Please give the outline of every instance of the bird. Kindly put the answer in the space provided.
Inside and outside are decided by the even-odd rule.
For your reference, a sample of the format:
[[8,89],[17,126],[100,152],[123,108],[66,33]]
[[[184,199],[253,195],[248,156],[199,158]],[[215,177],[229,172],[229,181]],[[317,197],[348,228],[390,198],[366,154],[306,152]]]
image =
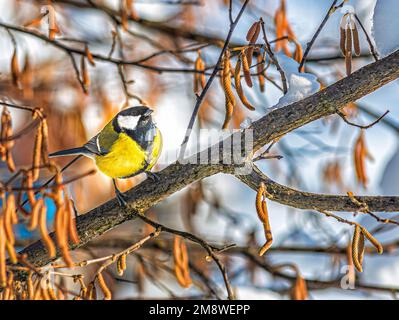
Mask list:
[[119,190],[116,184],[116,179],[123,179],[130,178],[144,172],[152,180],[159,180],[159,176],[151,170],[159,158],[162,148],[162,135],[152,118],[153,110],[145,106],[135,106],[124,109],[115,115],[113,119],[96,135],[81,147],[63,150],[49,154],[49,157],[67,156],[74,155],[82,155],[91,158],[95,161],[97,168],[112,179],[115,191],[116,197],[120,206],[127,206],[126,195]]

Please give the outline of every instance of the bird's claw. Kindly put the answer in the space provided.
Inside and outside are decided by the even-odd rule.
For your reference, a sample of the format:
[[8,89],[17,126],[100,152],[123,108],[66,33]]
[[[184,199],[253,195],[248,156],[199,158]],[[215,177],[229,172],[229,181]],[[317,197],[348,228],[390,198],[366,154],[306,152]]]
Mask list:
[[146,174],[149,179],[153,181],[159,181],[160,179],[159,175],[155,173],[150,171],[146,171]]
[[117,192],[116,190],[116,197],[118,201],[119,206],[122,207],[127,207],[127,196],[123,193],[118,190]]

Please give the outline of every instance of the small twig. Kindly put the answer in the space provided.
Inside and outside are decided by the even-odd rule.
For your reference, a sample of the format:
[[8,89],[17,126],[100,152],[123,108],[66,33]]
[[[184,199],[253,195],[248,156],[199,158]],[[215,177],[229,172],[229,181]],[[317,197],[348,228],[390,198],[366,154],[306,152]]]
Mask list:
[[312,47],[317,38],[327,22],[330,17],[335,11],[337,7],[335,6],[338,1],[339,0],[334,0],[331,6],[323,20],[319,27],[309,43],[308,43],[301,61],[298,70],[300,73],[304,65]]
[[232,5],[232,0],[229,0],[229,18],[230,24],[231,26],[234,22],[232,13],[232,9],[233,3]]
[[391,219],[385,218],[381,218],[379,217],[370,210],[368,204],[365,202],[361,202],[355,198],[355,197],[352,192],[347,192],[348,196],[353,203],[358,206],[359,206],[359,211],[366,214],[370,215],[373,218],[378,222],[385,224],[388,224],[399,225],[399,222]]
[[284,72],[280,65],[271,48],[270,43],[267,38],[264,21],[261,17],[260,20],[262,29],[263,37],[266,46],[265,48],[267,52],[274,64],[277,70],[280,74],[283,88],[283,92],[285,95],[288,91],[287,80]]
[[76,77],[84,93],[87,94],[87,89],[81,78],[79,69],[74,57],[72,53],[68,51],[69,52],[67,52],[71,60],[74,71],[75,71]]
[[264,154],[262,154],[260,155],[254,159],[253,158],[253,162],[256,162],[262,160],[269,160],[274,159],[279,160],[283,159],[283,156],[281,155],[271,155],[267,156]]
[[118,71],[122,84],[123,88],[126,98],[126,102],[128,102],[130,98],[136,99],[140,104],[144,105],[148,104],[145,101],[138,96],[129,92],[128,83],[129,83],[126,79],[124,72],[124,66],[122,65],[118,65],[117,67]]
[[370,51],[375,60],[376,61],[380,60],[379,59],[378,55],[376,51],[372,41],[365,28],[361,21],[357,15],[358,14],[354,14],[355,18],[359,24],[362,30],[366,37],[367,41],[369,45]]
[[320,209],[315,207],[314,210],[323,214],[327,217],[329,217],[333,218],[339,222],[344,223],[350,225],[358,225],[358,223],[345,219],[328,211]]
[[349,121],[344,114],[340,111],[337,112],[337,113],[344,121],[346,123],[349,125],[354,126],[361,129],[368,129],[372,127],[381,121],[390,111],[388,109],[385,113],[373,122],[368,125],[365,126],[359,125]]
[[[399,124],[395,121],[389,117],[383,117],[385,118],[381,119],[381,123],[390,128],[394,130],[396,134],[399,134]],[[365,113],[369,116],[375,119],[378,119],[380,116],[378,114],[371,110],[369,106],[358,103],[356,103],[357,108],[361,110],[361,111]]]

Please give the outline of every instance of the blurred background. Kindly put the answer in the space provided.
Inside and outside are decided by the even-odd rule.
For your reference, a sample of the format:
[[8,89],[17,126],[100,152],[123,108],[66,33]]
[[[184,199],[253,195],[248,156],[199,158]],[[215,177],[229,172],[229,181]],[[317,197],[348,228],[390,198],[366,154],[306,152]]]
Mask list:
[[[124,17],[124,1],[110,0],[96,1],[74,0],[45,1],[23,0],[0,0],[1,24],[27,28],[46,36],[48,32],[47,17],[40,19],[44,6],[51,5],[55,11],[58,30],[56,40],[68,47],[84,50],[86,45],[92,53],[129,61],[137,61],[155,55],[141,64],[151,68],[132,65],[121,68],[116,64],[95,59],[95,66],[86,61],[90,83],[85,94],[78,80],[71,59],[81,68],[80,54],[70,55],[50,42],[20,31],[0,27],[0,96],[2,100],[44,109],[49,125],[50,151],[79,146],[97,133],[121,108],[144,103],[155,109],[155,119],[164,136],[164,150],[155,171],[161,170],[175,160],[172,155],[179,149],[196,99],[193,89],[193,73],[178,70],[192,70],[199,47],[206,67],[213,68],[229,28],[228,1],[218,0],[189,1],[135,0],[129,17]],[[317,213],[298,210],[268,201],[274,243],[263,259],[266,266],[289,265],[283,273],[294,278],[276,275],[254,263],[242,253],[248,247],[259,248],[264,242],[263,229],[255,211],[255,193],[232,176],[219,175],[200,181],[168,198],[148,212],[149,216],[168,226],[197,234],[212,243],[225,244],[234,243],[238,246],[221,254],[237,297],[241,299],[291,299],[297,269],[307,281],[309,299],[393,299],[399,284],[398,234],[390,225],[381,226],[366,215],[339,214],[360,223],[370,230],[381,243],[391,245],[381,256],[372,251],[366,253],[363,273],[356,274],[356,290],[341,289],[341,280],[346,274],[348,264],[347,249],[353,229]],[[384,120],[364,132],[367,146],[373,159],[366,162],[368,183],[366,188],[357,182],[354,166],[354,145],[361,131],[345,123],[336,115],[310,124],[284,136],[271,150],[272,154],[284,156],[281,160],[262,160],[257,165],[270,177],[280,183],[300,190],[320,193],[343,194],[350,190],[356,195],[397,195],[399,191],[398,113],[397,109],[398,85],[395,81],[347,108],[353,122],[365,125],[375,120],[388,109],[389,114]],[[206,253],[199,246],[187,242],[193,285],[189,288],[180,287],[173,273],[171,252],[173,236],[162,236],[128,257],[128,268],[122,277],[112,267],[107,270],[106,279],[116,299],[143,298],[216,298],[203,284],[203,276],[208,277],[219,296],[225,296],[222,276],[214,263],[205,261]],[[316,75],[322,85],[328,86],[345,76],[345,63],[339,48],[339,26],[343,13],[339,10],[331,16],[315,43],[306,64],[306,72]],[[286,0],[287,19],[299,43],[305,49],[333,1],[304,0]],[[136,220],[118,227],[83,248],[71,253],[76,261],[107,255],[127,247],[152,229]],[[99,172],[69,185],[70,194],[75,201],[79,215],[114,197],[111,180]],[[245,36],[251,25],[262,16],[270,40],[277,38],[273,16],[281,5],[281,0],[251,0],[230,41],[235,47],[246,44]],[[282,94],[277,86],[266,79],[265,91],[261,93],[257,81],[252,89],[244,86],[245,94],[257,110],[249,111],[240,104],[235,111],[230,126],[236,129],[245,121],[258,119],[277,103]],[[225,116],[224,95],[219,81],[215,81],[202,106],[195,128],[220,129]],[[12,150],[17,167],[28,165],[32,158],[33,135],[23,135]],[[375,0],[349,0],[370,36]],[[362,55],[352,61],[354,70],[373,62],[365,36],[360,32]],[[14,50],[12,36],[15,40],[21,75],[19,87],[12,83],[10,65]],[[83,159],[69,169],[64,176],[74,176],[95,166],[90,160]],[[31,119],[24,111],[11,110],[15,129],[21,128]],[[145,175],[117,183],[124,191],[141,182]],[[20,230],[21,246],[37,239],[34,234],[27,234]],[[266,74],[274,82],[280,83],[279,74],[271,65]],[[89,278],[95,267],[89,266],[79,271]],[[237,13],[243,1],[233,0],[233,14]],[[76,291],[76,285],[69,283],[68,291]],[[60,158],[58,164],[63,165],[69,160]],[[288,43],[290,50],[294,50],[294,44]]]

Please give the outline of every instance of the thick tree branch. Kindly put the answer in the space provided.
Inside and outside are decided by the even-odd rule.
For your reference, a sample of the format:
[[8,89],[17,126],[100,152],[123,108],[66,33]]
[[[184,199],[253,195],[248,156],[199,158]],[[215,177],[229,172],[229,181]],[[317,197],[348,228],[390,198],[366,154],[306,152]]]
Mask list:
[[[254,152],[273,140],[295,129],[321,118],[335,113],[346,105],[374,91],[399,77],[399,50],[387,57],[367,66],[314,95],[303,100],[273,111],[252,124],[249,129],[253,129]],[[217,164],[189,164],[175,163],[170,165],[159,173],[160,181],[156,183],[147,180],[127,192],[129,208],[124,210],[119,207],[115,199],[100,206],[77,218],[77,226],[81,241],[79,246],[83,245],[124,222],[134,218],[134,213],[144,212],[164,199],[195,181],[219,173],[227,173],[234,174],[234,167],[230,165],[225,165],[221,162]],[[362,199],[369,205],[370,210],[381,211],[399,211],[399,197],[369,197]],[[21,251],[27,254],[28,260],[37,266],[41,266],[50,262],[43,244],[39,241]],[[316,202],[321,208],[349,211],[354,211],[354,204],[341,197],[334,197],[334,208],[323,206],[325,199],[319,198]],[[295,205],[300,208],[309,208],[300,201],[296,204],[289,199],[296,190],[288,189],[288,195],[281,192],[275,198],[288,205]],[[189,159],[200,159],[211,150],[205,150]],[[223,142],[219,142],[218,146],[220,155],[223,151]],[[267,181],[278,191],[277,184]],[[255,186],[256,182],[248,182],[251,186]],[[233,134],[241,136],[243,132],[238,132]],[[273,188],[267,185],[268,189],[273,193]],[[298,197],[306,194],[297,192]],[[246,182],[245,177],[239,177]],[[71,246],[72,250],[77,246]]]
[[[361,211],[362,208],[357,205],[347,196],[318,194],[300,191],[282,185],[272,180],[265,175],[255,166],[253,166],[253,170],[250,175],[237,176],[239,179],[255,191],[259,188],[260,182],[264,182],[268,193],[273,197],[269,199],[282,204],[300,209],[309,210],[324,210],[344,212],[356,212]],[[367,204],[370,211],[383,212],[391,212],[399,210],[399,196],[356,196],[356,198],[359,202]]]

